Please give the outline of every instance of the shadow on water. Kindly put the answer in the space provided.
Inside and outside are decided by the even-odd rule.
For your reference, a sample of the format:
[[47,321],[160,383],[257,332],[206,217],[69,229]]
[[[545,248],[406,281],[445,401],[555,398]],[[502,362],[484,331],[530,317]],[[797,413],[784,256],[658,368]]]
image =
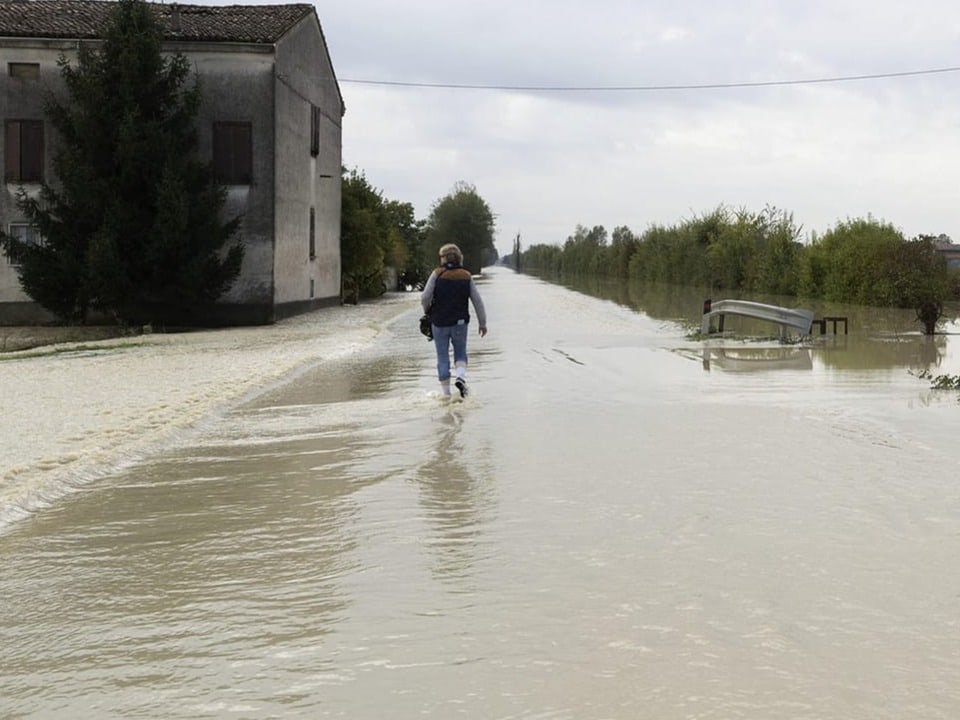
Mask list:
[[[837,370],[876,370],[900,368],[933,371],[960,361],[949,354],[948,335],[960,333],[960,303],[948,303],[942,333],[931,336],[924,335],[914,310],[850,305],[782,296],[724,293],[722,298],[749,300],[788,307],[803,307],[814,311],[816,317],[847,317],[847,334],[840,324],[836,335],[828,324],[827,334],[821,335],[815,326],[813,335],[802,344],[807,353],[791,350],[770,352],[766,349],[748,349],[751,342],[774,339],[770,324],[745,318],[728,316],[724,335],[706,340],[711,345],[704,349],[704,367],[712,366],[742,371],[746,369],[774,368],[811,369],[817,364]],[[682,332],[690,336],[699,333],[703,303],[705,299],[719,299],[718,295],[705,289],[607,278],[567,278],[562,280],[540,276],[544,280],[557,283],[577,292],[613,302],[655,319],[675,324]]]

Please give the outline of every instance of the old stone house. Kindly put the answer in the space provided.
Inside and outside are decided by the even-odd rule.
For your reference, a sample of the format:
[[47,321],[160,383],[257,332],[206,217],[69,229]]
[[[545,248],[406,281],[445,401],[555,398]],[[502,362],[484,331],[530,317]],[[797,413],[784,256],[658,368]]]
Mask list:
[[[238,238],[246,248],[240,277],[205,321],[226,324],[262,324],[340,300],[341,121],[345,107],[319,20],[312,4],[207,6],[150,3],[164,30],[164,51],[183,53],[197,69],[204,98],[197,122],[201,155],[209,158],[220,181],[228,188],[225,217],[243,216]],[[62,55],[73,62],[78,44],[96,41],[114,3],[97,0],[0,0],[0,114],[5,138],[2,147],[5,184],[0,196],[0,222],[8,232],[43,242],[21,217],[15,199],[20,188],[36,193],[43,181],[53,184],[51,158],[56,139],[43,114],[44,96],[49,90],[63,97],[64,88],[57,61]],[[13,260],[0,253],[0,324],[30,323],[51,319],[20,288]]]

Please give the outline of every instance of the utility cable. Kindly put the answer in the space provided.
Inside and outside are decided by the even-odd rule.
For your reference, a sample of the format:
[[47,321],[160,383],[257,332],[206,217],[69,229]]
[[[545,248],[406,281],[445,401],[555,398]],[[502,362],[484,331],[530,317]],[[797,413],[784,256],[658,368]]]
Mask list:
[[960,66],[919,70],[803,79],[666,85],[571,86],[550,86],[416,82],[347,78],[338,80],[343,83],[405,88],[538,92],[642,92],[703,90],[772,87],[836,83],[909,77],[960,72]]

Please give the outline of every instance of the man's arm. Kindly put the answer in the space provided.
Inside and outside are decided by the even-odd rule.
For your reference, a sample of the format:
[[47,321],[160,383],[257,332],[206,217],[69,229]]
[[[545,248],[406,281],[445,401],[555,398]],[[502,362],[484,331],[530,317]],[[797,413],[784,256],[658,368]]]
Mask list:
[[477,288],[472,278],[470,284],[470,298],[476,314],[481,336],[486,335],[487,318],[484,304]]
[[433,299],[433,295],[436,282],[436,273],[432,271],[425,285],[421,295],[421,305],[425,314],[429,314]]

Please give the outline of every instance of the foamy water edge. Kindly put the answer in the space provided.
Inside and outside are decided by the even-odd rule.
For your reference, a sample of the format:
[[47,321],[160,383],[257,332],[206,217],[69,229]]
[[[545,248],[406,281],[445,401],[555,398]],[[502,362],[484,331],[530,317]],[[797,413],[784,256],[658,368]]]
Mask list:
[[342,360],[371,345],[394,317],[419,308],[416,295],[397,293],[359,305],[326,308],[266,326],[123,338],[90,344],[64,344],[51,354],[25,353],[0,363],[0,391],[5,399],[6,420],[0,427],[0,445],[3,449],[0,470],[0,531],[80,489],[96,479],[143,460],[236,405],[246,401],[306,367]]

